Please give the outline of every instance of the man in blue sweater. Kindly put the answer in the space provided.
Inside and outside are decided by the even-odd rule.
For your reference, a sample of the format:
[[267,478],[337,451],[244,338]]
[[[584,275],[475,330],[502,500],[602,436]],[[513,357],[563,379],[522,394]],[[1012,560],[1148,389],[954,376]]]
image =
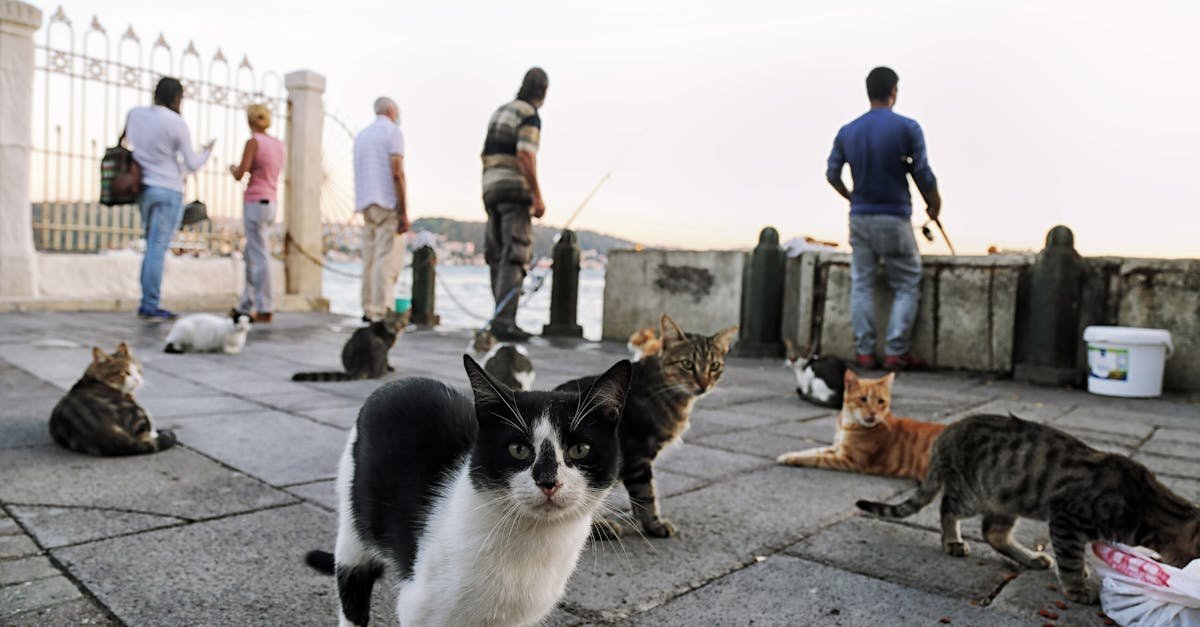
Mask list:
[[[866,83],[871,109],[839,130],[829,157],[826,178],[838,193],[850,201],[851,289],[851,317],[856,339],[856,365],[865,368],[876,368],[873,290],[876,270],[882,260],[887,281],[894,294],[886,335],[884,368],[890,370],[922,368],[925,362],[911,354],[911,333],[920,298],[921,262],[911,223],[912,205],[907,176],[911,175],[927,205],[926,212],[931,219],[939,217],[941,205],[936,179],[928,163],[922,130],[916,121],[892,112],[897,96],[898,74],[886,67],[877,67],[868,74]],[[854,188],[849,191],[842,180],[842,168],[849,162]]]

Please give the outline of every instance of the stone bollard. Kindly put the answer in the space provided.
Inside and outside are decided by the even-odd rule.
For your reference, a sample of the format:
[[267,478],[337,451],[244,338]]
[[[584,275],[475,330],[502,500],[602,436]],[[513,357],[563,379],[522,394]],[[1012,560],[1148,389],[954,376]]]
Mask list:
[[785,355],[781,337],[784,276],[786,266],[786,252],[779,244],[779,234],[772,226],[761,230],[759,242],[751,255],[744,278],[739,338],[734,350],[735,355],[743,357],[777,357]]
[[1082,385],[1082,371],[1076,367],[1077,350],[1080,339],[1080,299],[1084,273],[1083,261],[1073,246],[1074,240],[1073,232],[1067,226],[1057,225],[1047,233],[1045,248],[1038,254],[1029,274],[1028,291],[1021,329],[1021,359],[1014,369],[1014,379],[1047,385]]
[[436,262],[436,251],[431,246],[422,246],[413,252],[412,270],[413,274],[412,289],[412,313],[410,322],[419,326],[428,327],[439,325],[440,318],[435,312]]
[[575,233],[570,230],[564,230],[552,251],[553,262],[550,311],[550,322],[543,327],[542,336],[572,337],[577,338],[582,337],[582,328],[577,322],[579,276],[580,268],[580,251]]

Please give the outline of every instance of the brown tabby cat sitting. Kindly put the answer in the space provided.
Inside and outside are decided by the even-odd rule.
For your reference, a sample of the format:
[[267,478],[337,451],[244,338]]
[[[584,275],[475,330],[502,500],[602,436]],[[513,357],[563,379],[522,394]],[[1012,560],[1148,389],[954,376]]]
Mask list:
[[157,431],[152,428],[149,415],[133,398],[133,391],[143,383],[141,364],[133,357],[125,343],[121,343],[114,354],[107,356],[99,347],[93,348],[93,360],[81,378],[52,410],[49,426],[51,437],[64,448],[92,455],[115,456],[151,453],[167,449],[177,443],[174,434],[168,430]]
[[945,553],[962,558],[969,551],[960,534],[959,520],[981,513],[983,538],[997,551],[1027,568],[1046,569],[1055,563],[1048,555],[1017,544],[1011,534],[1018,516],[1048,521],[1061,591],[1069,600],[1089,604],[1096,602],[1096,589],[1087,584],[1088,575],[1084,555],[1088,541],[1113,541],[1147,547],[1159,553],[1163,562],[1181,568],[1200,556],[1200,510],[1159,482],[1145,466],[1124,456],[1097,451],[1075,437],[1054,428],[1008,416],[976,415],[949,426],[934,444],[928,475],[914,495],[898,506],[859,500],[856,505],[868,513],[889,518],[906,517],[922,509],[944,488],[941,504],[942,543]]
[[923,479],[927,470],[930,451],[936,438],[945,429],[944,425],[896,417],[891,412],[891,386],[896,374],[892,373],[880,379],[859,379],[854,371],[848,370],[844,374],[845,388],[843,406],[838,417],[834,445],[783,454],[776,459],[780,464],[853,471],[862,473]]
[[[677,534],[671,521],[660,517],[653,476],[652,462],[665,446],[678,439],[688,429],[690,415],[695,401],[713,388],[722,375],[724,359],[738,328],[730,327],[711,336],[686,333],[665,313],[661,318],[661,351],[633,363],[632,382],[618,430],[622,456],[621,477],[629,495],[633,512],[647,535],[662,538]],[[596,519],[593,528],[593,536],[609,538],[621,535],[621,526],[614,521]],[[586,377],[562,384],[556,390],[588,390],[597,377]]]

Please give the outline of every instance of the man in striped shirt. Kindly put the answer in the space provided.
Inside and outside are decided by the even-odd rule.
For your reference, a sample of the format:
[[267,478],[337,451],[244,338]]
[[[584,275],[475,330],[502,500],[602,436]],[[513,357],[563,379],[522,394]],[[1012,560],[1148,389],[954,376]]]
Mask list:
[[544,101],[549,79],[541,68],[534,67],[527,71],[516,99],[500,107],[490,119],[482,153],[482,180],[483,200],[488,218],[484,247],[485,258],[491,270],[491,284],[496,307],[491,326],[492,333],[502,341],[524,341],[531,335],[516,325],[516,312],[521,288],[532,253],[532,217],[542,218],[545,208],[537,178],[536,155],[539,145],[541,124],[538,110]]

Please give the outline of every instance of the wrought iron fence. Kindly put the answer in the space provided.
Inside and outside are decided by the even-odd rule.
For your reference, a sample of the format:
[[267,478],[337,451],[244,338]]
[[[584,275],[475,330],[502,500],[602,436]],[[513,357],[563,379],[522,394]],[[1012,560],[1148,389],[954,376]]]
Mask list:
[[177,76],[185,88],[181,112],[199,145],[217,138],[213,155],[201,170],[186,179],[185,200],[199,198],[207,204],[210,220],[179,231],[172,247],[227,254],[240,246],[243,183],[234,181],[227,167],[240,161],[243,144],[250,137],[244,109],[251,103],[263,104],[273,112],[272,133],[282,136],[287,117],[287,99],[282,77],[273,71],[258,73],[245,55],[234,68],[219,47],[206,64],[192,41],[177,55],[161,33],[147,51],[131,26],[114,42],[96,16],[78,36],[74,25],[60,6],[47,22],[42,40],[36,47],[34,110],[34,147],[31,190],[34,203],[34,244],[42,251],[89,252],[126,247],[143,236],[140,212],[136,206],[106,207],[99,205],[99,164],[106,147],[115,144],[123,128],[126,113],[134,106],[149,104],[155,84],[163,76]]

